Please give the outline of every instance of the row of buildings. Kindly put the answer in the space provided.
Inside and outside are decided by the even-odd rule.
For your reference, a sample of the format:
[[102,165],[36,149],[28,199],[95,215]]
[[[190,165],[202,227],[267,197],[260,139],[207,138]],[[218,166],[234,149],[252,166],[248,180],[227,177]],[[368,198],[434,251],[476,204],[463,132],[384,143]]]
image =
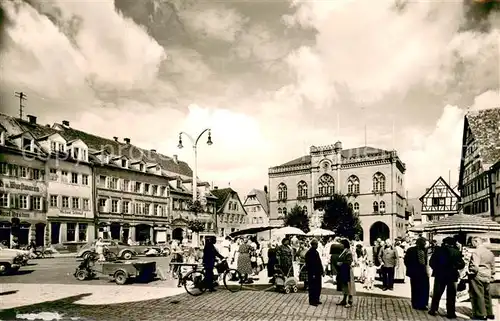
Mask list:
[[[107,139],[71,127],[68,120],[51,126],[38,124],[36,116],[30,116],[25,120],[0,114],[0,241],[9,244],[12,240],[12,231],[16,228],[20,244],[26,244],[33,239],[37,245],[58,244],[72,245],[90,241],[97,237],[158,243],[165,242],[172,238],[190,237],[189,221],[196,218],[205,224],[205,233],[225,235],[254,223],[260,216],[247,216],[247,207],[252,215],[257,205],[253,205],[253,195],[248,196],[248,208],[231,189],[212,189],[208,183],[200,181],[193,183],[191,167],[176,156],[171,157],[163,155],[154,150],[146,150],[133,145],[128,137],[120,141],[117,137]],[[191,210],[193,187],[198,189],[199,200],[204,210],[195,215]]]
[[363,230],[363,241],[372,243],[377,238],[394,238],[406,235],[407,229],[411,225],[439,219],[458,212],[462,203],[464,213],[489,216],[500,222],[500,108],[492,108],[479,111],[469,112],[464,119],[463,144],[459,172],[459,181],[454,188],[440,176],[419,199],[408,199],[405,187],[405,175],[406,167],[396,152],[366,146],[355,148],[343,149],[341,142],[326,146],[311,146],[309,154],[269,169],[270,205],[270,224],[281,224],[283,218],[296,204],[310,215],[311,223],[318,225],[321,221],[322,209],[333,193],[347,195],[349,205],[360,218]]

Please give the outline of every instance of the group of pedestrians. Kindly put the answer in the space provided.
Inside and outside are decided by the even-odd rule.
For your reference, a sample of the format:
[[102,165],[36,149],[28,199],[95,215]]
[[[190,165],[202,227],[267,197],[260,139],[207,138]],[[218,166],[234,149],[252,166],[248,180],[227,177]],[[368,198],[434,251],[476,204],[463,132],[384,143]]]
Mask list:
[[456,318],[456,300],[458,287],[469,283],[469,294],[472,307],[473,319],[480,320],[495,319],[493,312],[490,291],[490,284],[494,280],[495,270],[495,258],[493,254],[484,244],[480,237],[473,237],[472,244],[475,248],[467,264],[459,245],[454,237],[446,237],[440,246],[434,245],[428,248],[427,241],[423,238],[416,239],[416,244],[407,251],[404,260],[407,270],[407,275],[410,279],[411,289],[411,298],[413,309],[427,310],[430,293],[430,277],[429,268],[431,269],[434,280],[431,303],[428,313],[433,316],[437,315],[440,301],[446,290],[446,312],[448,318]]

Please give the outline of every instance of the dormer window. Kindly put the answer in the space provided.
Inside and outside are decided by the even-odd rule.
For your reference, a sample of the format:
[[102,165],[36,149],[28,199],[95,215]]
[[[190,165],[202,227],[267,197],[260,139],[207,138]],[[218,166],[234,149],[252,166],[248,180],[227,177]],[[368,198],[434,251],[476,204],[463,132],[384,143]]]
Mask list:
[[80,148],[76,147],[73,148],[73,153],[72,157],[75,159],[80,159]]
[[104,155],[104,161],[105,163],[109,163],[110,157],[109,155]]
[[65,145],[63,143],[55,141],[51,141],[50,146],[51,153],[52,152],[65,152]]
[[128,168],[128,161],[126,159],[122,159],[121,162],[121,167],[126,168]]
[[182,187],[182,183],[180,179],[177,179],[176,181],[176,185],[178,189],[181,189]]
[[28,151],[33,152],[33,139],[27,138],[23,138],[23,142],[22,147],[23,145],[23,150],[24,150]]
[[146,171],[145,170],[145,165],[141,163],[140,165],[139,163],[139,170],[142,172]]

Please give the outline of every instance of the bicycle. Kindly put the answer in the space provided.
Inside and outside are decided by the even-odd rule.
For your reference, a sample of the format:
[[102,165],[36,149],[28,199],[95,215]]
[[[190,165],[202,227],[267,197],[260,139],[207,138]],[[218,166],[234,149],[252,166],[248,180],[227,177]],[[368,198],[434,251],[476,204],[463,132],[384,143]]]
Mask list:
[[[218,287],[221,277],[226,289],[233,293],[241,290],[244,280],[241,274],[238,270],[230,268],[227,262],[227,259],[223,259],[214,267],[217,271],[217,275],[214,274],[214,281]],[[208,288],[206,283],[205,270],[194,267],[195,268],[182,278],[182,283],[187,293],[193,296],[198,296],[204,293]]]

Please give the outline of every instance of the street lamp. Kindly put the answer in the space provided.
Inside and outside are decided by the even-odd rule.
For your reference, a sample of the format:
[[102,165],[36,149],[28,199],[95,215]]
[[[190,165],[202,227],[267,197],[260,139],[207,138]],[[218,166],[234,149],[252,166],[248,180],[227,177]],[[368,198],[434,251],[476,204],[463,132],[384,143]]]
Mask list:
[[207,133],[208,131],[208,136],[207,145],[210,145],[209,146],[213,144],[211,136],[211,129],[207,128],[200,133],[196,139],[192,139],[194,138],[188,134],[184,132],[180,132],[179,135],[179,139],[178,148],[181,149],[183,148],[182,135],[186,136],[190,141],[192,144],[193,149],[194,153],[194,165],[192,173],[193,173],[192,181],[193,190],[192,194],[193,198],[193,204],[197,199],[197,145],[200,139],[206,131]]

